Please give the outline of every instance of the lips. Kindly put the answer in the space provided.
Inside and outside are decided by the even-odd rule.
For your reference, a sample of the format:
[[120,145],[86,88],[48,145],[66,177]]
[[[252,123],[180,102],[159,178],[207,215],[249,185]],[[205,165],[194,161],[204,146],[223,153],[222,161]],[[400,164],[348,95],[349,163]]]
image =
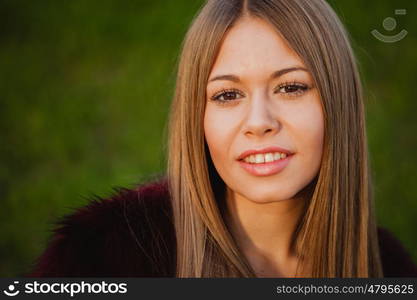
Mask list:
[[294,155],[292,154],[285,158],[270,162],[258,163],[250,163],[246,162],[243,160],[239,160],[238,162],[241,167],[250,174],[256,176],[269,176],[274,175],[280,172],[285,169],[285,167],[289,164],[292,159]]
[[260,154],[278,152],[287,154],[287,156],[289,156],[293,154],[293,152],[284,148],[279,147],[275,146],[271,146],[261,149],[253,149],[245,151],[238,156],[237,160],[241,161],[242,160],[246,157],[250,155]]
[[[250,174],[256,176],[270,176],[279,173],[287,167],[295,153],[287,149],[280,147],[276,146],[272,146],[261,149],[253,149],[245,151],[239,155],[237,159],[241,167]],[[247,157],[251,155],[270,153],[277,153],[275,152],[285,153],[286,157],[281,159],[262,163],[249,163],[244,160]]]

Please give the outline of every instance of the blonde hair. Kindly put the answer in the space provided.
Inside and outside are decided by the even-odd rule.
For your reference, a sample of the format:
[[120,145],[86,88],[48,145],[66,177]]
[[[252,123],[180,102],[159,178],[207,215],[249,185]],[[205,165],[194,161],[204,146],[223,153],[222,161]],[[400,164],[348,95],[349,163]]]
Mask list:
[[311,73],[321,97],[325,126],[323,156],[320,171],[306,189],[311,190],[306,198],[306,207],[294,235],[294,241],[301,256],[307,258],[310,263],[300,266],[298,273],[306,277],[378,277],[382,276],[373,204],[361,83],[347,33],[335,13],[325,1],[319,0],[208,0],[194,20],[185,37],[179,62],[175,93],[171,107],[168,134],[168,182],[172,199],[177,246],[176,257],[176,277],[256,277],[248,261],[240,251],[224,221],[224,200],[226,187],[213,166],[204,137],[203,119],[206,99],[206,87],[209,74],[225,35],[235,22],[244,15],[260,18],[272,24],[293,50],[297,53]]

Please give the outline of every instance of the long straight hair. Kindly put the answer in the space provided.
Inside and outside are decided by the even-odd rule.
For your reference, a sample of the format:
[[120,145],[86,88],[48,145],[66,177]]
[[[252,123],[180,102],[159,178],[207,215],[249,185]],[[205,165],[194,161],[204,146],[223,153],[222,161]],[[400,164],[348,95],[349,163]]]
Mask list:
[[373,205],[373,195],[370,175],[362,89],[354,55],[349,42],[348,35],[339,19],[330,6],[322,0],[208,0],[194,19],[183,42],[178,66],[175,93],[171,106],[168,133],[168,159],[167,174],[172,203],[177,244],[176,255],[176,277],[256,277],[255,272],[239,249],[224,220],[224,202],[226,186],[213,166],[204,136],[203,119],[206,100],[206,87],[209,75],[223,40],[229,29],[243,16],[259,18],[270,23],[278,33],[299,56],[310,71],[320,95],[324,117],[325,128],[322,164],[316,177],[310,184],[311,191],[305,199],[306,206],[293,237],[300,256],[309,262],[297,267],[297,274],[306,277],[382,277],[382,272]]

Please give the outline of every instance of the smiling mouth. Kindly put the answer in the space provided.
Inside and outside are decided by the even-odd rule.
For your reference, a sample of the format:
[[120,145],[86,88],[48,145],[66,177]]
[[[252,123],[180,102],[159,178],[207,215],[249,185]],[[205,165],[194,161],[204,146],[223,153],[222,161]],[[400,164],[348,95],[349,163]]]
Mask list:
[[244,158],[240,159],[239,161],[245,162],[251,164],[263,164],[281,160],[281,159],[285,159],[289,155],[285,153],[279,152],[268,152],[270,153],[255,154],[249,155]]
[[241,167],[250,174],[254,176],[271,176],[279,173],[285,169],[292,159],[290,159],[294,156],[294,152],[290,154],[273,152],[274,153],[253,154],[239,160],[238,161]]

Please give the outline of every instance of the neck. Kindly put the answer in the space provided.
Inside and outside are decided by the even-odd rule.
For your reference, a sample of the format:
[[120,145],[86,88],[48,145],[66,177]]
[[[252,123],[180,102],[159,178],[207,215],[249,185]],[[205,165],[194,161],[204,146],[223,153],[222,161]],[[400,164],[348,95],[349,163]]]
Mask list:
[[266,273],[285,276],[293,276],[297,261],[296,254],[293,248],[293,236],[304,208],[305,201],[302,197],[267,203],[257,203],[249,200],[239,194],[235,193],[228,189],[226,199],[227,208],[226,221],[239,247],[248,259],[254,270],[258,269],[259,273]]

